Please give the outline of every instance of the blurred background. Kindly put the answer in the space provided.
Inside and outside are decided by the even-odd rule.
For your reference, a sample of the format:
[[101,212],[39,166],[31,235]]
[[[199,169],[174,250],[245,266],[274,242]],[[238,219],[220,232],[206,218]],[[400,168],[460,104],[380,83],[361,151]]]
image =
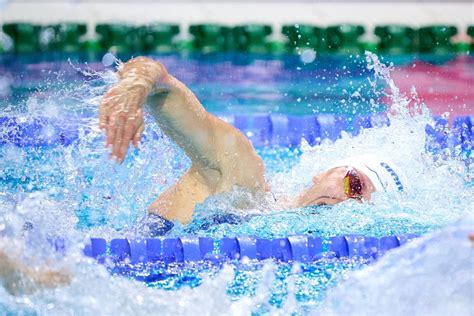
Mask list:
[[[198,96],[207,110],[220,115],[251,135],[262,133],[262,123],[270,132],[276,123],[267,118],[272,114],[295,115],[309,118],[311,131],[318,129],[326,117],[314,124],[314,115],[341,115],[350,122],[331,134],[333,139],[339,136],[339,129],[354,131],[386,122],[386,118],[367,118],[373,114],[383,114],[390,102],[383,92],[385,83],[378,83],[378,90],[373,87],[365,56],[366,52],[376,53],[382,62],[391,68],[391,78],[402,92],[427,106],[441,123],[440,136],[444,135],[443,128],[458,118],[458,124],[470,130],[474,103],[473,15],[474,5],[472,1],[232,1],[79,1],[54,1],[0,0],[0,96],[0,109],[9,114],[35,113],[45,115],[44,105],[61,99],[58,113],[66,115],[79,111],[83,115],[94,116],[99,91],[94,90],[96,78],[103,80],[107,70],[113,69],[117,61],[140,55],[150,56],[163,62],[172,74],[189,86]],[[240,120],[234,114],[262,115],[264,122]],[[362,117],[360,124],[352,122],[356,117]],[[308,136],[312,145],[318,137]]]
[[251,1],[247,0],[233,1],[189,1],[185,0],[169,1],[111,1],[107,0],[87,1],[0,0],[0,14],[3,30],[1,50],[21,52],[40,50],[94,50],[105,49],[115,46],[119,51],[132,50],[158,51],[181,50],[219,51],[235,49],[258,52],[278,52],[291,50],[296,47],[307,46],[323,51],[355,51],[365,48],[394,53],[418,51],[422,52],[445,51],[467,52],[472,39],[473,9],[472,1],[313,1]]
[[[298,114],[326,113],[363,114],[374,110],[367,100],[355,104],[355,109],[348,108],[341,110],[341,102],[349,101],[341,87],[351,84],[355,77],[366,81],[365,65],[355,65],[365,51],[377,53],[385,61],[398,67],[392,77],[401,89],[409,94],[412,86],[416,86],[420,99],[426,102],[437,116],[449,111],[455,115],[471,115],[474,101],[472,59],[468,57],[473,50],[474,23],[473,18],[474,5],[472,1],[249,1],[118,1],[54,1],[0,0],[0,53],[1,94],[10,99],[9,104],[26,99],[31,91],[43,82],[46,70],[71,73],[72,68],[64,67],[61,61],[87,62],[94,69],[113,65],[117,57],[122,60],[139,55],[152,55],[164,61],[174,74],[196,91],[208,110],[216,112],[243,104],[252,112],[280,112]],[[244,81],[239,84],[245,90],[239,92],[233,84],[226,89],[225,82],[237,76],[251,77],[250,92]],[[206,62],[225,67],[230,62],[233,68],[216,72],[208,69]],[[332,81],[336,75],[348,79],[330,92]],[[221,80],[217,88],[209,88],[205,82]],[[352,76],[342,72],[343,66],[353,69]],[[307,85],[295,87],[295,81],[304,81],[306,75]],[[303,107],[298,100],[309,100]],[[26,82],[18,78],[22,75],[28,78]],[[197,72],[206,80],[201,80],[196,77]],[[42,74],[40,79],[34,70]]]

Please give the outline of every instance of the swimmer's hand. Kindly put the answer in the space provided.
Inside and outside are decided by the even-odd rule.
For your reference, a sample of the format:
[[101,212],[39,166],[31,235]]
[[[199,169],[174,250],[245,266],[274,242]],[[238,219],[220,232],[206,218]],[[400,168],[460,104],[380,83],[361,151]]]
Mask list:
[[147,58],[140,57],[131,60],[120,66],[118,74],[119,76],[119,82],[111,88],[108,91],[104,96],[100,105],[100,115],[99,119],[100,127],[106,134],[106,146],[111,146],[111,152],[110,157],[116,159],[119,163],[123,162],[131,142],[137,148],[144,130],[143,107],[145,100],[154,87],[157,80],[162,72],[162,67],[159,63]]
[[51,270],[44,267],[40,267],[35,269],[25,268],[23,267],[21,270],[17,271],[4,280],[4,284],[5,288],[10,294],[15,295],[33,294],[39,290],[55,288],[68,285],[71,283],[72,276],[68,271],[62,270]]
[[128,150],[129,144],[131,141],[135,147],[137,147],[144,129],[143,110],[141,105],[146,97],[144,89],[139,88],[135,88],[129,84],[121,81],[110,89],[104,97],[100,106],[100,127],[106,134],[106,146],[111,146],[111,158],[116,158],[118,162],[122,162]]
[[46,266],[31,267],[24,264],[0,250],[0,280],[8,292],[13,295],[32,294],[38,290],[46,288],[54,288],[70,284],[72,277],[71,273],[65,270],[54,270]]

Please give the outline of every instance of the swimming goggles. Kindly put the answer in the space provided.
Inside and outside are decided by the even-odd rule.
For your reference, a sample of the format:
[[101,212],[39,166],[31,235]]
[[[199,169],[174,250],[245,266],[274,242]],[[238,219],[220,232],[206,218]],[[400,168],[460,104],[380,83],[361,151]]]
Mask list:
[[360,178],[358,174],[353,168],[349,167],[347,172],[343,179],[343,186],[344,192],[348,198],[361,200],[363,196],[362,191],[362,183]]

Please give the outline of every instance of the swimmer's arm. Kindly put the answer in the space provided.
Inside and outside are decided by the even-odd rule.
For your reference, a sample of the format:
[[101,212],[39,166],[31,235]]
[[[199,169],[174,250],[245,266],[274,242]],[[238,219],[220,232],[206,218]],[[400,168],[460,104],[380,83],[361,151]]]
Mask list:
[[[238,159],[255,162],[258,158],[249,142],[237,129],[207,112],[193,93],[181,82],[169,74],[162,64],[145,57],[139,57],[129,61],[123,65],[119,71],[120,80],[105,96],[101,106],[101,127],[107,131],[107,144],[112,146],[112,155],[123,161],[130,141],[137,146],[143,130],[143,114],[142,105],[148,96],[153,115],[164,133],[180,146],[191,160],[195,169],[207,179],[212,180],[219,178],[221,165],[226,163],[224,155],[231,156],[238,153]],[[251,168],[252,164],[248,164],[249,172],[252,172]]]
[[137,145],[143,130],[143,104],[147,97],[152,113],[163,132],[182,148],[193,163],[189,171],[175,184],[160,195],[150,207],[149,212],[158,213],[170,220],[178,220],[184,223],[189,222],[196,204],[201,203],[210,195],[230,189],[234,184],[258,190],[266,189],[263,163],[256,153],[251,144],[242,133],[232,126],[207,112],[196,97],[185,85],[169,74],[163,65],[148,58],[140,57],[130,60],[119,68],[119,82],[105,95],[101,105],[100,123],[107,135],[107,144],[112,145],[112,155],[123,161],[130,142]]
[[194,163],[204,162],[210,165],[209,152],[212,140],[214,123],[192,92],[180,82],[168,73],[165,67],[160,63],[145,57],[137,57],[120,66],[118,73],[119,81],[105,94],[100,107],[100,128],[106,131],[107,139],[106,146],[112,146],[111,156],[116,158],[120,163],[124,159],[130,142],[137,147],[144,128],[143,115],[143,104],[148,97],[153,115],[163,131],[184,150]]
[[111,152],[110,157],[117,159],[118,162],[122,162],[127,152],[130,143],[137,147],[144,129],[143,110],[143,103],[147,97],[154,88],[155,82],[160,81],[160,76],[165,73],[161,64],[155,62],[147,58],[135,58],[125,64],[121,65],[118,73],[119,79],[118,83],[108,90],[101,101],[99,119],[100,128],[106,133],[106,146],[111,146]]
[[149,103],[152,114],[165,134],[181,147],[192,162],[194,169],[202,175],[210,187],[214,187],[215,183],[219,181],[222,175],[222,169],[227,168],[230,164],[237,165],[241,162],[248,161],[244,172],[255,174],[254,170],[260,163],[260,159],[256,154],[251,144],[241,132],[231,125],[206,111],[192,91],[177,79],[168,74],[160,83],[162,87],[166,87],[166,91],[152,95],[149,99]]
[[16,260],[4,252],[0,250],[0,277],[7,291],[12,294],[27,294],[32,293],[41,288],[53,288],[70,283],[71,276],[68,272],[59,270],[54,270],[43,267],[31,268]]

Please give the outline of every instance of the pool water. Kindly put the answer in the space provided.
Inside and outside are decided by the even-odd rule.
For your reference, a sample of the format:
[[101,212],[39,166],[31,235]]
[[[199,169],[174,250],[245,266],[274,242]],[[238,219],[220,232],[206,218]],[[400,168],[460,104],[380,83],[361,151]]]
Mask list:
[[[0,312],[35,314],[94,313],[142,314],[159,310],[164,313],[245,314],[282,314],[295,313],[370,314],[350,298],[345,279],[353,280],[354,293],[359,294],[370,290],[375,301],[377,292],[418,265],[423,273],[438,273],[445,264],[440,247],[456,247],[451,260],[459,260],[457,276],[470,270],[465,254],[472,251],[460,232],[469,227],[474,205],[472,162],[466,155],[454,155],[450,152],[435,156],[425,151],[425,125],[433,123],[429,110],[416,97],[403,95],[391,79],[391,70],[371,54],[366,56],[324,57],[306,65],[294,56],[273,57],[242,55],[192,56],[166,55],[159,58],[173,74],[191,87],[208,111],[227,117],[235,114],[278,113],[289,115],[335,113],[349,116],[392,110],[390,126],[363,130],[357,137],[345,133],[335,143],[326,140],[314,148],[304,142],[296,148],[274,146],[257,148],[267,167],[266,174],[275,195],[295,195],[311,182],[312,176],[345,157],[374,151],[389,157],[402,168],[410,180],[408,188],[403,194],[376,193],[370,203],[362,204],[350,201],[332,207],[322,206],[280,211],[266,199],[257,199],[240,189],[210,198],[197,208],[193,222],[187,226],[176,225],[167,236],[197,235],[216,238],[245,235],[269,238],[300,234],[310,234],[326,239],[331,236],[350,233],[378,236],[412,233],[427,236],[374,264],[360,259],[325,259],[309,264],[287,264],[268,262],[232,262],[222,268],[208,263],[139,266],[135,267],[106,264],[104,268],[83,257],[80,250],[87,237],[140,237],[136,223],[159,193],[177,180],[191,164],[181,150],[163,135],[148,115],[145,139],[140,150],[132,150],[121,167],[108,160],[103,137],[97,127],[97,106],[101,96],[115,79],[112,70],[99,62],[86,64],[78,57],[73,61],[42,61],[40,57],[2,57],[1,93],[5,96],[0,102],[3,116],[33,117],[47,116],[59,121],[80,116],[84,128],[79,130],[80,138],[68,146],[37,146],[21,147],[11,144],[0,144],[0,225],[14,241],[27,244],[26,254],[32,253],[38,262],[52,256],[58,265],[65,266],[76,275],[71,285],[57,290],[47,290],[33,296],[14,297],[0,289]],[[46,238],[55,236],[65,237],[70,241],[66,257],[51,253]],[[236,217],[236,222],[215,224],[211,220],[213,216],[231,213]],[[444,287],[455,294],[465,283],[445,281]],[[416,282],[405,289],[397,283],[397,290],[415,294],[421,285]],[[32,222],[34,228],[24,237],[21,232],[24,221]],[[465,294],[454,299],[461,312],[465,311]],[[375,272],[364,279],[353,270],[364,273],[368,268]],[[345,301],[361,313],[352,312],[343,306]],[[429,244],[445,237],[445,243]],[[428,256],[418,256],[425,248]],[[88,288],[97,288],[96,293],[89,293]],[[404,65],[417,62],[404,59]],[[342,297],[340,304],[334,295]],[[244,210],[236,206],[248,205]]]
[[[170,72],[190,87],[199,98],[208,111],[216,113],[273,113],[296,114],[333,113],[362,114],[385,110],[370,104],[370,99],[375,98],[374,93],[367,81],[368,71],[361,56],[324,56],[309,64],[302,63],[298,56],[287,56],[281,57],[240,54],[214,54],[212,55],[170,55],[158,56]],[[1,56],[3,81],[9,83],[9,97],[1,102],[0,106],[8,107],[14,102],[16,110],[30,110],[26,101],[33,94],[40,100],[44,98],[52,100],[47,96],[55,91],[67,89],[72,90],[66,97],[63,93],[62,101],[70,102],[70,107],[78,107],[72,98],[77,97],[77,86],[95,80],[94,71],[101,71],[105,68],[101,62],[84,64],[85,56],[79,56],[51,61],[41,56]],[[123,56],[124,61],[131,56]]]

